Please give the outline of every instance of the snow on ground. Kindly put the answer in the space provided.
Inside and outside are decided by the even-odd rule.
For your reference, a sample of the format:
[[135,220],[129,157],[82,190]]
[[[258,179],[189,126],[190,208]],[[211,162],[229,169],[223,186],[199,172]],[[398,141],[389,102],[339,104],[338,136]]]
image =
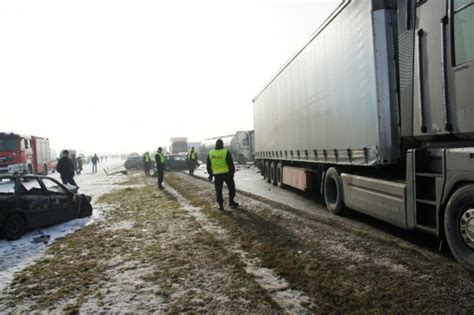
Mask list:
[[[265,198],[253,201],[266,203],[267,200],[304,212],[311,216],[315,215],[318,217],[327,218],[337,221],[345,225],[365,229],[374,233],[379,237],[388,240],[393,240],[395,235],[400,246],[403,246],[418,251],[421,246],[432,251],[436,251],[438,242],[436,238],[428,234],[414,235],[404,230],[388,225],[383,222],[365,215],[352,211],[345,216],[334,216],[324,207],[320,196],[312,196],[308,193],[305,193],[292,188],[280,188],[266,181],[262,176],[258,168],[253,165],[242,166],[236,164],[236,172],[234,176],[237,190],[248,193],[252,195]],[[199,168],[195,170],[195,176],[207,179],[208,175],[205,164],[201,164]],[[235,200],[239,201],[239,192]],[[403,242],[402,239],[409,240],[409,242]]]
[[231,245],[226,245],[227,249],[236,254],[244,265],[246,272],[254,276],[257,283],[268,292],[274,301],[289,313],[302,314],[311,313],[303,305],[308,303],[309,299],[303,292],[291,289],[287,281],[274,273],[271,269],[259,266],[261,262],[254,258],[252,259],[250,254],[241,248],[239,242],[230,242],[231,237],[226,230],[211,222],[202,211],[201,208],[192,206],[188,200],[173,188],[168,186],[167,191],[174,195],[180,203],[183,209],[192,215],[201,226],[205,230],[219,240]]
[[[236,165],[236,172],[234,178],[237,189],[246,192],[283,204],[292,207],[307,211],[314,211],[315,208],[320,207],[320,205],[314,201],[304,196],[297,194],[292,190],[288,189],[289,190],[282,189],[266,182],[261,175],[257,167],[253,166],[244,166]],[[205,164],[201,164],[199,168],[195,170],[195,175],[200,177],[207,178],[208,176]]]
[[[110,160],[98,165],[100,166],[97,174],[91,174],[91,165],[84,165],[84,169],[81,175],[76,175],[75,180],[80,188],[79,192],[83,193],[92,197],[93,213],[91,217],[77,219],[53,226],[37,229],[29,232],[18,240],[14,241],[0,240],[0,292],[8,287],[15,273],[21,270],[39,258],[45,251],[47,247],[57,239],[75,231],[86,225],[90,224],[100,219],[109,206],[96,203],[96,200],[102,195],[115,189],[117,184],[128,177],[118,174],[107,176],[103,170],[105,168],[113,171],[121,169],[123,164],[123,160]],[[56,173],[48,175],[59,180],[59,174]]]

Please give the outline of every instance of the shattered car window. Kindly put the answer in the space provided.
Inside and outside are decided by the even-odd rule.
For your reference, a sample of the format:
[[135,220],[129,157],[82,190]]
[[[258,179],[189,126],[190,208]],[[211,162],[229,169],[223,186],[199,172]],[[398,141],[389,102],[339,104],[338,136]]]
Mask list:
[[20,190],[25,194],[30,195],[34,195],[43,194],[44,192],[39,182],[36,178],[20,178]]
[[67,193],[66,190],[57,183],[54,181],[50,179],[45,178],[44,177],[43,182],[46,188],[49,193],[58,194],[65,194]]
[[0,179],[0,194],[14,194],[15,190],[15,183],[13,179],[9,178],[2,178],[4,179]]

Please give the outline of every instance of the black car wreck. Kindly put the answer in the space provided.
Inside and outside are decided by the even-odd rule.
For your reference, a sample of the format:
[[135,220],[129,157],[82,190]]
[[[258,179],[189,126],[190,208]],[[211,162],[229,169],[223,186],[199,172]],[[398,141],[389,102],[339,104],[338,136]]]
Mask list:
[[15,240],[20,238],[24,234],[26,230],[56,224],[77,218],[83,218],[92,214],[91,197],[86,195],[77,193],[77,188],[73,186],[69,189],[54,179],[49,177],[36,175],[0,175],[0,234],[8,240]]

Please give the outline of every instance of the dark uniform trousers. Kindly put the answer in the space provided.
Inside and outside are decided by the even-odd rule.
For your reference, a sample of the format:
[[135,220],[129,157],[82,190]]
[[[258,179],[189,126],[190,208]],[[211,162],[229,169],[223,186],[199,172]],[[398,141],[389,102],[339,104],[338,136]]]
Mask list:
[[162,187],[162,185],[164,177],[164,166],[160,167],[157,168],[158,182],[158,187]]
[[235,188],[234,175],[230,173],[224,173],[226,174],[222,174],[214,175],[214,182],[217,198],[217,202],[219,203],[223,203],[223,194],[222,196],[223,183],[225,182],[229,191],[229,199],[232,203],[236,194]]

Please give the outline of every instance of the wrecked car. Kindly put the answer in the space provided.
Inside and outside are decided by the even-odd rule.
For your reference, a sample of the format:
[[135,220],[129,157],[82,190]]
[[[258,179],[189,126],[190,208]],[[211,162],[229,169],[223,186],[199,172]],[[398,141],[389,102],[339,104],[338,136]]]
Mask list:
[[189,167],[188,166],[186,158],[186,155],[178,154],[171,154],[165,156],[166,160],[165,164],[167,169],[172,170],[185,170]]
[[86,217],[92,215],[91,197],[86,195],[77,193],[77,187],[73,186],[65,186],[54,179],[46,176],[32,175],[0,175],[0,235],[8,240],[15,240],[20,238],[27,230],[45,226],[53,225],[74,219]]
[[133,157],[129,157],[124,163],[124,166],[126,170],[143,170],[144,168],[144,164],[143,157],[141,156],[137,156]]

